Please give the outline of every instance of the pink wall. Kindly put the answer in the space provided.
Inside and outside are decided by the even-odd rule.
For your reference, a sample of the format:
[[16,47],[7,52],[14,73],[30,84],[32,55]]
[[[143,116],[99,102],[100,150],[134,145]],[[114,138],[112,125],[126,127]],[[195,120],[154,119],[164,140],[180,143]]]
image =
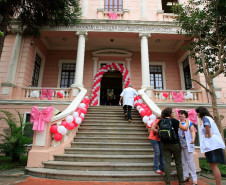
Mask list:
[[181,81],[177,79],[180,79],[180,74],[178,62],[175,53],[150,53],[149,55],[150,65],[152,61],[155,62],[165,62],[166,68],[165,76],[166,82],[166,89],[169,90],[180,90],[181,88]]

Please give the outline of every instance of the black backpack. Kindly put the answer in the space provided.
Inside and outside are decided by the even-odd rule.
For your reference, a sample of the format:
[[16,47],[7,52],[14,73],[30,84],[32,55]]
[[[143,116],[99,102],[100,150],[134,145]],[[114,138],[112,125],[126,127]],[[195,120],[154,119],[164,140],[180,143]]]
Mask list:
[[171,143],[177,140],[178,140],[178,134],[177,134],[172,126],[172,119],[170,118],[168,119],[162,119],[159,126],[158,135],[160,139],[163,143]]

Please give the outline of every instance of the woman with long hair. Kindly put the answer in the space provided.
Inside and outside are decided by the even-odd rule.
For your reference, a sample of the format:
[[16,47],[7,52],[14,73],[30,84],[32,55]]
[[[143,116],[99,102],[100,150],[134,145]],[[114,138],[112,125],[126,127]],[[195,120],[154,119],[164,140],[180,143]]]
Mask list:
[[217,127],[217,126],[208,110],[204,107],[198,107],[197,109],[196,107],[197,116],[202,119],[202,124],[200,130],[200,145],[201,153],[205,153],[206,159],[210,166],[213,172],[216,182],[217,185],[221,185],[221,174],[219,169],[217,163],[225,164],[224,155],[225,144],[224,143],[220,133]]

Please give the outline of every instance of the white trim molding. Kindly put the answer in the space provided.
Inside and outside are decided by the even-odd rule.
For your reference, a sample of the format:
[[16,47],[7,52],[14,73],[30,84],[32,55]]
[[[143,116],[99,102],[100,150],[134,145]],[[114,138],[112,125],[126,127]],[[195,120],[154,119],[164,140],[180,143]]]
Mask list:
[[95,56],[112,56],[127,57],[131,57],[132,55],[132,53],[127,51],[116,49],[103,49],[105,50],[100,50],[92,52],[92,55]]
[[58,77],[57,88],[60,88],[61,74],[62,69],[62,65],[65,63],[71,63],[76,64],[76,60],[72,60],[62,59],[58,61],[58,66],[59,70],[58,73]]
[[[178,61],[178,62],[180,73],[181,84],[182,90],[185,90],[185,83],[184,76],[183,67],[183,63],[186,58],[188,58],[189,62],[189,65],[191,77],[192,79],[191,67],[190,62],[189,51],[187,51]],[[193,85],[193,81],[192,84],[192,88],[194,87]]]
[[165,62],[161,61],[157,62],[153,61],[150,61],[149,63],[149,67],[151,65],[161,65],[162,67],[162,72],[163,86],[163,90],[166,90],[166,73],[165,75],[166,71],[166,66]]
[[[34,69],[35,63],[35,59],[37,54],[41,59],[41,65],[39,73],[38,86],[39,87],[43,86],[42,85],[43,74],[44,70],[45,62],[46,58],[45,57],[42,53],[38,48],[36,48],[34,57],[33,62],[34,60],[33,69]],[[33,72],[32,73],[31,80],[30,84],[31,84],[34,70]]]

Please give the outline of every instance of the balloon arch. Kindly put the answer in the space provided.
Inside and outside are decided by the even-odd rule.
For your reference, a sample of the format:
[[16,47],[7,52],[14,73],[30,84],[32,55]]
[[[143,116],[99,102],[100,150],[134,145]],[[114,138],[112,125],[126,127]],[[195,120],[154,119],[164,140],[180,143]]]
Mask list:
[[94,78],[94,83],[93,83],[91,99],[91,104],[92,106],[96,106],[98,103],[98,93],[100,89],[100,83],[104,74],[111,69],[114,69],[121,72],[123,77],[123,82],[126,89],[130,83],[130,77],[128,69],[124,66],[120,64],[114,63],[110,63],[105,65],[98,70]]

